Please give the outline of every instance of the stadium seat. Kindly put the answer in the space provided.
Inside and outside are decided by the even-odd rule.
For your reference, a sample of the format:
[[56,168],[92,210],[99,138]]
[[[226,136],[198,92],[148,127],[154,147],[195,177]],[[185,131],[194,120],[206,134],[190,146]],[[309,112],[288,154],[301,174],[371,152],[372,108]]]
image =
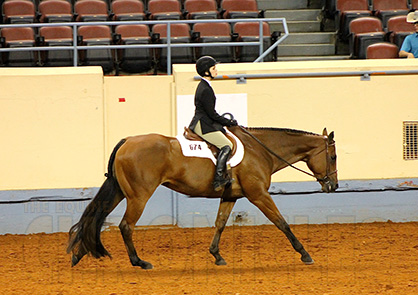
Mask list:
[[373,3],[374,15],[382,20],[382,25],[384,29],[386,29],[389,18],[400,15],[407,15],[409,11],[408,5],[406,0],[373,0]]
[[184,4],[185,10],[186,18],[191,19],[215,19],[219,17],[219,13],[217,9],[217,3],[213,0],[186,0]]
[[403,15],[402,16],[398,16],[392,17],[388,20],[388,24],[387,28],[388,34],[388,39],[390,42],[395,44],[400,48],[406,36],[410,35],[410,34],[415,32],[415,29],[414,24],[406,22],[407,16]]
[[79,0],[74,4],[74,8],[77,22],[101,21],[105,21],[109,19],[108,11],[108,7],[106,2],[99,0]]
[[[137,73],[146,72],[152,69],[153,63],[153,58],[152,49],[148,48],[130,48],[126,49],[118,49],[118,65],[121,70],[132,73]],[[127,45],[150,44],[151,40],[148,26],[143,24],[137,25],[119,25],[115,27],[115,32],[119,37],[118,44]]]
[[180,2],[177,0],[149,0],[148,5],[148,11],[149,19],[154,20],[178,20],[180,19],[182,15],[181,11]]
[[[222,42],[230,42],[232,41],[230,24],[225,22],[220,23],[196,23],[193,28],[193,36],[197,42],[205,43]],[[196,49],[196,57],[199,58],[200,56],[209,55],[222,62],[230,62],[234,60],[233,54],[233,50],[231,46],[225,46],[219,47],[200,47]]]
[[224,0],[221,2],[222,16],[224,18],[255,18],[259,17],[260,12],[258,11],[257,4],[256,0]]
[[[85,46],[110,45],[112,44],[112,40],[111,31],[109,26],[101,25],[95,25],[93,26],[80,26],[78,29],[78,35],[80,39],[80,45]],[[112,71],[114,67],[113,58],[113,53],[111,49],[85,49],[80,51],[80,58],[82,65],[89,66],[95,65],[96,66],[102,66],[104,73],[108,73]],[[87,1],[89,0],[82,0]]]
[[[170,27],[171,39],[171,43],[190,43],[191,41],[190,28],[188,24],[171,24]],[[191,47],[171,47],[171,63],[193,63],[193,53]],[[158,33],[158,42],[166,44],[167,42],[167,24],[157,24],[153,26],[152,31],[153,35]],[[163,71],[167,70],[167,51],[166,47],[161,49],[157,49],[156,59],[158,60],[158,65],[159,69]]]
[[23,23],[33,23],[35,20],[35,5],[32,1],[22,0],[15,0],[11,1],[5,1],[2,6],[3,23],[10,23],[14,24]]
[[[233,32],[238,34],[238,41],[247,42],[252,42],[259,41],[260,34],[259,31],[259,23],[243,22],[238,22],[233,25]],[[237,57],[240,62],[253,62],[259,55],[259,46],[243,46],[237,48]],[[269,23],[263,21],[263,49],[265,50],[271,46],[271,40],[272,40]],[[263,61],[272,61],[274,56],[271,52]]]
[[376,43],[372,44],[367,47],[367,51],[366,53],[367,59],[385,59],[398,58],[399,50],[398,46],[392,43],[386,42],[382,42],[380,43]]
[[349,25],[352,20],[359,17],[371,16],[372,12],[369,5],[369,0],[337,0],[336,5],[337,5],[336,18],[336,23],[337,29],[342,40],[347,40],[349,33]]
[[[60,26],[58,27],[41,27],[39,31],[40,39],[40,46],[73,46],[73,32],[71,27],[67,26]],[[73,59],[73,50],[64,50],[42,51],[41,54],[41,61],[44,66],[71,66],[74,64]]]
[[372,44],[384,41],[385,34],[382,28],[382,23],[380,19],[375,17],[363,17],[352,20],[349,27],[350,29],[350,37],[349,39],[350,43],[349,45],[351,57],[366,58],[366,51],[368,46]]
[[111,10],[113,14],[112,19],[116,21],[141,21],[145,19],[144,6],[143,2],[140,0],[114,0],[111,4]]
[[56,23],[63,22],[70,22],[73,20],[72,7],[71,3],[67,1],[59,0],[44,0],[39,3],[38,10],[39,8],[40,17],[39,21],[42,22]]
[[[1,32],[2,42],[2,47],[14,48],[25,47],[35,47],[35,34],[33,28],[27,27],[20,27],[18,28],[2,28]],[[36,66],[38,61],[38,51],[15,51],[13,52],[5,52],[2,56],[3,63],[7,66],[16,66],[27,67]]]

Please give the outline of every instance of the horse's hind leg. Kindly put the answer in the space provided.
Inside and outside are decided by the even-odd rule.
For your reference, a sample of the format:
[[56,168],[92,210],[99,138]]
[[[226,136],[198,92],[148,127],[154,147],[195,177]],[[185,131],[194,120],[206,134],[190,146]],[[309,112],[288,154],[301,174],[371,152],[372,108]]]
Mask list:
[[291,230],[288,224],[280,213],[274,202],[268,192],[264,192],[260,198],[252,199],[248,199],[261,210],[269,220],[279,228],[286,236],[292,245],[295,250],[301,254],[301,260],[306,264],[313,264],[314,261],[297,238],[295,236]]
[[210,253],[216,258],[215,265],[227,265],[224,259],[219,253],[219,243],[221,235],[224,229],[230,214],[235,204],[235,201],[227,201],[221,200],[215,224],[216,228],[216,231],[209,249]]
[[132,237],[134,229],[136,223],[139,219],[149,198],[149,197],[142,199],[136,198],[127,198],[127,206],[125,214],[119,226],[128,254],[130,261],[133,266],[139,266],[144,269],[152,269],[153,267],[151,263],[141,260],[138,256],[133,243]]

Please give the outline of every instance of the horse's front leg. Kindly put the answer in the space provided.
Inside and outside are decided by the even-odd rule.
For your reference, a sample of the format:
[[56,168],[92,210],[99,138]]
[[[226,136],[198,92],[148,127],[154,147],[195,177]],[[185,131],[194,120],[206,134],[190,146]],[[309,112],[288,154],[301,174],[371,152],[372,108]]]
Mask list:
[[313,264],[314,261],[297,238],[295,236],[291,230],[288,224],[280,213],[278,209],[273,200],[267,191],[260,194],[255,198],[248,198],[251,202],[261,210],[269,220],[279,228],[286,236],[295,250],[301,254],[301,260],[306,264]]
[[221,200],[216,220],[215,225],[216,227],[216,231],[209,249],[210,253],[216,258],[215,265],[226,265],[227,263],[219,253],[219,243],[221,235],[226,225],[227,221],[234,206],[236,201],[225,201],[221,199]]

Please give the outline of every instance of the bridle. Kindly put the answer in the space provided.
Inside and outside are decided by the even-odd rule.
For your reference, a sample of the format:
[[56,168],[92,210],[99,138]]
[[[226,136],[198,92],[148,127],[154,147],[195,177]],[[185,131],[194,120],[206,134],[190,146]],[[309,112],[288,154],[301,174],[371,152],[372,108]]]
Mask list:
[[286,160],[274,152],[263,143],[256,137],[245,129],[244,127],[240,126],[239,126],[243,132],[250,136],[251,137],[256,141],[266,150],[271,154],[292,168],[312,177],[319,181],[323,182],[327,187],[331,187],[331,183],[330,176],[337,173],[337,169],[331,172],[330,171],[329,150],[328,152],[329,147],[335,145],[335,142],[331,143],[328,142],[327,138],[323,138],[325,139],[325,148],[313,156],[320,154],[325,150],[326,152],[326,175],[323,177],[318,177],[311,173],[297,167],[290,163]]

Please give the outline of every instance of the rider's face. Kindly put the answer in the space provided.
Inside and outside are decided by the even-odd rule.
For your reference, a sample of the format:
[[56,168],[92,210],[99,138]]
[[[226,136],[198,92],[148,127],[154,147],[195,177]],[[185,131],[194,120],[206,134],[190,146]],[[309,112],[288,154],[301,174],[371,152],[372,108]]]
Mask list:
[[212,77],[215,78],[218,74],[218,72],[216,66],[217,65],[213,66],[209,69],[209,70]]

